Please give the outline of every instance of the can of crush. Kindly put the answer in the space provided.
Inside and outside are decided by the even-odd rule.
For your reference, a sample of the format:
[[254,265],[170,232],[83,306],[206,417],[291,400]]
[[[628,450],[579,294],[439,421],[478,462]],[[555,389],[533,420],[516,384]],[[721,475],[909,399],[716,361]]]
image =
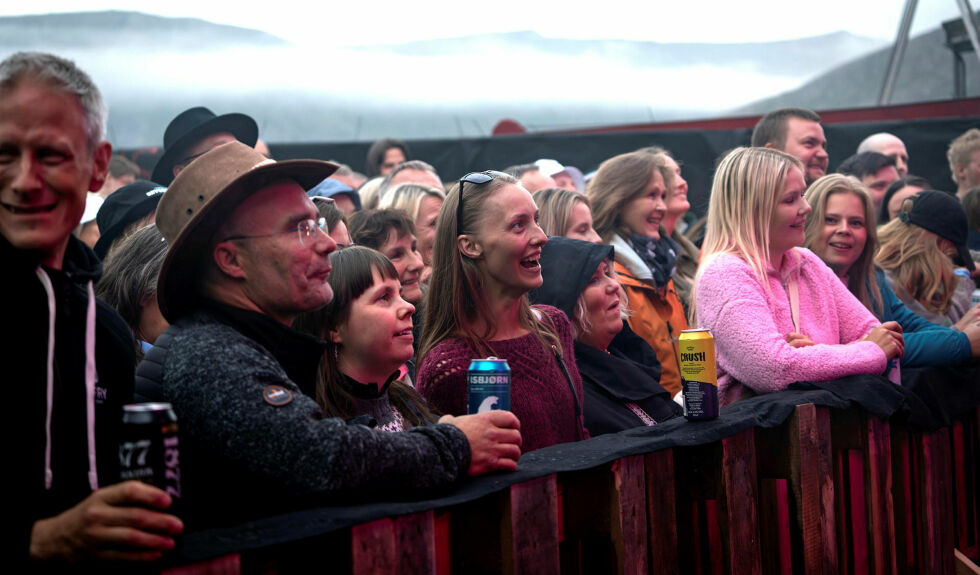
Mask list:
[[684,415],[689,420],[696,421],[716,419],[719,413],[714,339],[709,329],[683,330],[679,338],[680,360],[680,369],[682,380],[682,392],[684,400]]
[[511,371],[506,360],[493,357],[483,359],[475,359],[471,361],[467,374],[468,399],[467,410],[468,414],[480,413],[492,410],[510,410],[510,393]]
[[120,474],[121,480],[138,480],[159,487],[170,495],[176,505],[181,497],[181,490],[177,420],[170,403],[141,403],[123,406],[123,422],[119,448]]

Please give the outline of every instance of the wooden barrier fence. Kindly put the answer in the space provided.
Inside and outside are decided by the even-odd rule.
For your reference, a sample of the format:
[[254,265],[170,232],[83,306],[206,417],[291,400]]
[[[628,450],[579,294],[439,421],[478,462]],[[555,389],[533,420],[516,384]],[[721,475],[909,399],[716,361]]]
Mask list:
[[652,574],[804,574],[980,573],[973,564],[978,558],[978,489],[980,476],[980,408],[940,431],[926,433],[881,420],[857,409],[837,410],[804,403],[782,425],[771,428],[751,428],[713,443],[629,456],[589,470],[554,474],[518,484],[468,503],[397,517],[385,518],[311,538],[168,569],[167,575],[299,572],[370,574],[590,574],[595,573]]

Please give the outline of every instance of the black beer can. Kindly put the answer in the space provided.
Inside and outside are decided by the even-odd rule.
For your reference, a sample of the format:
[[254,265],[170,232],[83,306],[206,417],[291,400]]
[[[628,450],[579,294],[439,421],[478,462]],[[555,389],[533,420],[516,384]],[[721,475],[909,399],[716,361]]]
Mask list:
[[123,423],[119,448],[120,476],[122,480],[138,480],[155,486],[167,492],[176,504],[181,499],[181,490],[177,419],[169,403],[141,403],[123,406]]

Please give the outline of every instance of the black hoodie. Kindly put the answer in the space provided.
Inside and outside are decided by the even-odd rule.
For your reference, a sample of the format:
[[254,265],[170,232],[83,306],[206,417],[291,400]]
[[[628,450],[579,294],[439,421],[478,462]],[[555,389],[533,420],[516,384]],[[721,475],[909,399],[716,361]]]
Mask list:
[[[645,341],[634,333],[624,320],[623,328],[609,346],[608,353],[577,341],[575,345],[575,358],[583,381],[585,425],[592,436],[614,432],[676,417],[682,413],[682,409],[659,384],[661,368],[655,352]],[[562,310],[574,324],[573,315],[577,300],[601,262],[613,259],[613,247],[561,237],[549,237],[541,256],[543,285],[529,294],[533,303],[552,305]],[[644,419],[640,413],[650,416]]]
[[[53,516],[79,503],[95,488],[118,482],[118,428],[121,423],[121,406],[132,400],[135,365],[134,344],[130,329],[114,310],[99,300],[94,303],[94,350],[87,343],[90,285],[101,275],[101,265],[93,252],[74,237],[70,236],[61,271],[39,266],[36,257],[15,248],[0,235],[0,256],[5,271],[0,286],[0,300],[4,306],[0,343],[4,387],[9,391],[3,426],[8,475],[6,521],[15,533],[4,538],[3,555],[17,564],[27,561],[31,529],[36,520]],[[86,378],[86,361],[90,353],[94,354],[95,374],[90,387]],[[55,311],[53,335],[49,333],[52,305]],[[91,402],[95,421],[89,422],[87,413]]]

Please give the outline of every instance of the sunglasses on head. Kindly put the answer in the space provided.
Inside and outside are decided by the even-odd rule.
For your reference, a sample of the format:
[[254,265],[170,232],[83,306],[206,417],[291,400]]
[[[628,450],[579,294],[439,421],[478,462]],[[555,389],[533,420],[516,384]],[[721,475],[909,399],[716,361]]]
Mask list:
[[462,235],[463,199],[464,183],[471,183],[479,186],[495,179],[489,170],[484,172],[470,172],[459,179],[459,196],[457,206],[457,222],[456,224],[457,236]]

